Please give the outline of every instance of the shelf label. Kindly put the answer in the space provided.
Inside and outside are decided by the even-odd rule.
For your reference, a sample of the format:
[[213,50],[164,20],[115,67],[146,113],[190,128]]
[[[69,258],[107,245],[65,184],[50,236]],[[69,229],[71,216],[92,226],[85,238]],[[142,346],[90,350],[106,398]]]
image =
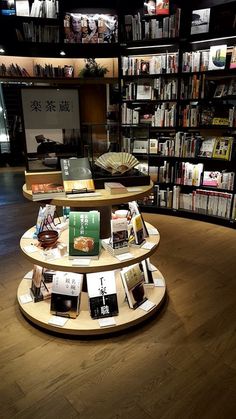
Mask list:
[[58,316],[53,316],[48,320],[48,324],[55,325],[53,326],[63,327],[66,323],[68,320],[68,318],[66,318]]
[[147,312],[149,311],[157,305],[149,300],[146,300],[145,302],[138,307],[139,308]]
[[106,317],[108,318],[104,318],[98,319],[98,322],[100,327],[104,327],[115,326],[116,324],[116,322],[114,318],[112,317]]

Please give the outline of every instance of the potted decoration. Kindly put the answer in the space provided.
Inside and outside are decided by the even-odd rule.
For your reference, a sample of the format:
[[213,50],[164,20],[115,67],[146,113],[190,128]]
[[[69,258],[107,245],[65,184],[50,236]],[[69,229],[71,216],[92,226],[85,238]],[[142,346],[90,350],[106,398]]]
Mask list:
[[79,76],[82,77],[104,77],[104,76],[109,70],[105,67],[97,63],[95,59],[93,58],[87,58],[89,59],[85,59],[85,67],[80,71]]

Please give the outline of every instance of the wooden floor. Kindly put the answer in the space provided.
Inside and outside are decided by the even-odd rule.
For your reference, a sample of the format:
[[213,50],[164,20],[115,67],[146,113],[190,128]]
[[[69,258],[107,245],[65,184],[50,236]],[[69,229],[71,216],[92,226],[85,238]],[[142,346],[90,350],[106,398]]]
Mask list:
[[[62,338],[47,334],[31,325],[22,317],[16,302],[16,290],[21,278],[32,267],[21,255],[18,244],[20,236],[35,222],[38,205],[20,198],[19,189],[22,179],[21,174],[16,178],[0,173],[0,227],[1,231],[0,252],[1,257],[0,274],[1,345],[0,350],[0,369],[1,373],[0,392],[1,403],[0,418],[41,419],[49,418],[116,419],[120,418],[153,419],[236,419],[236,252],[236,230],[202,222],[161,215],[145,215],[146,220],[155,225],[161,233],[161,243],[158,251],[152,259],[166,277],[168,289],[168,301],[160,314],[149,323],[122,335],[94,340]],[[6,184],[10,185],[9,198],[10,203],[7,202]],[[14,203],[14,184],[16,189]]]

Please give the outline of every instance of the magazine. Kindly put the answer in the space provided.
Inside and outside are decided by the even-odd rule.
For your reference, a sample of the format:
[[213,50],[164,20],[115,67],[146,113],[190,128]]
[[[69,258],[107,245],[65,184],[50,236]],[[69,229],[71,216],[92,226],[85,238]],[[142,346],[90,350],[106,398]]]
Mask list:
[[208,70],[224,70],[225,68],[226,63],[226,59],[227,45],[219,45],[215,46],[211,46],[210,48],[209,61]]

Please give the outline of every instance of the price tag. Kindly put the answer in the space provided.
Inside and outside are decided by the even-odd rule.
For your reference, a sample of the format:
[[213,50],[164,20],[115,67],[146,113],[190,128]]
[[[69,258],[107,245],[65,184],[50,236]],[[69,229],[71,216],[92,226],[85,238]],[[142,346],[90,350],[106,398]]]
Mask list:
[[148,229],[149,236],[150,235],[159,235],[159,233],[157,229],[155,228],[152,228]]
[[150,250],[155,246],[155,244],[147,242],[145,242],[144,245],[141,246],[141,249],[145,249]]
[[112,317],[106,317],[108,318],[104,318],[98,319],[99,325],[101,327],[105,327],[112,326],[116,325],[116,322],[114,318]]
[[68,318],[66,318],[58,316],[53,316],[49,319],[48,324],[49,324],[60,327],[63,327],[66,323],[68,320]]
[[139,306],[139,308],[147,312],[151,310],[152,308],[156,306],[157,305],[149,300],[146,300],[144,303]]
[[155,287],[163,287],[165,286],[165,282],[163,278],[153,278],[154,283]]
[[28,303],[33,301],[33,300],[30,294],[23,294],[25,295],[21,295],[19,298],[21,303],[24,304]]
[[33,237],[33,233],[28,231],[24,233],[22,237],[24,239],[31,239],[32,241]]
[[134,257],[130,252],[126,252],[128,253],[124,253],[119,255],[114,256],[120,261],[127,261],[125,260],[133,259]]
[[73,259],[72,261],[72,265],[75,266],[89,266],[91,262],[91,259],[82,258],[80,259]]
[[30,254],[38,251],[38,248],[35,246],[31,244],[31,245],[24,246],[24,250],[26,253],[30,253]]

